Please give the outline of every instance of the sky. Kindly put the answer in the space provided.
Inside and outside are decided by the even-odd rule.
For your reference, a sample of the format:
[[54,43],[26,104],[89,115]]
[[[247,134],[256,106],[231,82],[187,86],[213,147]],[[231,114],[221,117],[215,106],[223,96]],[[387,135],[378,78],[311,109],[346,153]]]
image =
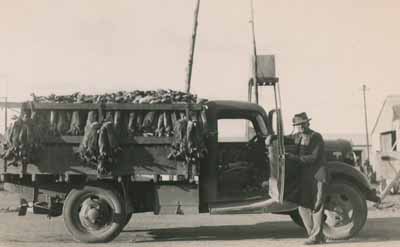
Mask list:
[[[195,0],[132,0],[128,1],[82,0],[0,0],[0,96],[4,97],[7,83],[7,94],[11,101],[30,100],[30,92],[39,95],[74,93],[78,91],[89,94],[124,90],[169,88],[183,90],[192,29]],[[398,59],[400,55],[400,14],[400,1],[392,0],[302,0],[255,0],[255,28],[258,54],[275,54],[277,75],[280,79],[284,121],[287,133],[291,131],[291,119],[294,113],[306,111],[312,119],[312,128],[324,133],[364,133],[362,84],[366,84],[369,89],[367,93],[368,121],[371,129],[386,95],[400,94]],[[201,0],[192,82],[192,92],[204,98],[213,99],[247,100],[247,84],[250,74],[249,65],[250,57],[249,0]],[[270,89],[261,89],[262,105],[269,111],[272,106]]]

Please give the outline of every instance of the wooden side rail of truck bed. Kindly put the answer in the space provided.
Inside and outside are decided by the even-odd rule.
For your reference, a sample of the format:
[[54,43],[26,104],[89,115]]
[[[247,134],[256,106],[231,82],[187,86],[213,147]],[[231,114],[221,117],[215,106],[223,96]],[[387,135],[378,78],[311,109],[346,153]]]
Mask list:
[[[123,151],[118,163],[112,170],[111,176],[138,175],[154,176],[167,175],[187,175],[188,171],[186,162],[168,159],[174,137],[170,136],[134,136],[122,135],[118,137],[118,141]],[[83,139],[82,135],[77,136],[64,134],[50,135],[45,134],[41,139],[41,144],[43,147],[43,154],[40,155],[40,161],[34,164],[29,163],[18,167],[12,166],[8,166],[2,159],[0,162],[0,173],[23,174],[73,174],[96,175],[96,168],[83,163],[77,156],[78,149]],[[0,107],[14,108],[18,108],[22,110],[31,110],[39,113],[52,111],[59,112],[66,111],[70,112],[79,111],[84,112],[97,111],[100,122],[106,112],[115,112],[120,111],[125,116],[130,112],[178,112],[183,113],[188,109],[188,105],[180,103],[176,104],[144,104],[122,103],[101,103],[97,104],[81,103],[48,103],[26,102],[22,103],[10,102],[1,102]],[[190,112],[199,112],[206,106],[199,104],[190,104]]]

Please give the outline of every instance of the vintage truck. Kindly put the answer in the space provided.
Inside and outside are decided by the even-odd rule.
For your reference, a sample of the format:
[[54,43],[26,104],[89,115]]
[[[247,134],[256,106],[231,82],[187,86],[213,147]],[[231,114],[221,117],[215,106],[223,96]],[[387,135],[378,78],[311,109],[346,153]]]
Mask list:
[[[40,158],[37,162],[28,162],[10,165],[2,159],[0,163],[0,177],[6,190],[21,194],[20,215],[24,215],[26,210],[38,213],[46,214],[50,217],[63,216],[67,228],[75,240],[83,242],[107,242],[118,236],[133,214],[144,212],[154,212],[154,214],[177,214],[184,215],[204,213],[217,214],[262,213],[276,213],[290,215],[296,223],[301,224],[295,204],[285,199],[296,189],[296,172],[294,164],[277,162],[277,135],[272,123],[274,111],[267,113],[261,106],[251,103],[235,101],[208,101],[207,103],[190,105],[191,114],[202,114],[203,136],[207,152],[199,161],[195,170],[190,166],[190,162],[168,158],[174,140],[172,136],[134,136],[122,135],[121,140],[122,153],[118,162],[108,175],[100,176],[95,167],[83,163],[75,154],[81,143],[83,136],[60,135],[56,136],[43,136]],[[333,179],[328,189],[324,232],[329,239],[346,239],[352,237],[361,230],[367,218],[367,200],[378,201],[376,194],[366,178],[356,169],[339,161],[330,161],[327,165]],[[99,106],[95,104],[34,103],[28,104],[9,104],[8,107],[21,107],[27,111],[33,109],[37,112],[61,111],[79,111],[83,116],[90,111],[98,111],[100,116],[103,111],[120,112],[125,116],[133,112],[172,112],[183,113],[188,109],[186,104],[107,104]],[[223,131],[223,120],[237,120],[246,122],[254,128],[255,133],[246,140],[236,141],[225,141],[218,137]],[[293,148],[288,144],[284,146],[288,152]]]

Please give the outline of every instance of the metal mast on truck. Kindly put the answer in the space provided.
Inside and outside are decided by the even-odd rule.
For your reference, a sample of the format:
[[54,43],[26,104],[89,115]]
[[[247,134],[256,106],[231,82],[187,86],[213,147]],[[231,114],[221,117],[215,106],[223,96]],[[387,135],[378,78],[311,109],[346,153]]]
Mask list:
[[[257,55],[257,51],[255,35],[254,6],[254,0],[250,0],[250,19],[249,21],[252,41],[251,44],[251,61],[252,75],[248,85],[248,101],[252,103],[252,96],[254,93],[254,103],[259,104],[259,87],[268,86],[272,86],[274,91],[274,98],[275,108],[272,112],[276,112],[276,128],[277,142],[278,170],[276,176],[279,182],[278,186],[279,194],[279,201],[283,203],[285,167],[285,158],[284,135],[282,115],[282,108],[279,84],[279,78],[275,74],[275,60],[274,55]],[[247,128],[249,134],[249,128]]]

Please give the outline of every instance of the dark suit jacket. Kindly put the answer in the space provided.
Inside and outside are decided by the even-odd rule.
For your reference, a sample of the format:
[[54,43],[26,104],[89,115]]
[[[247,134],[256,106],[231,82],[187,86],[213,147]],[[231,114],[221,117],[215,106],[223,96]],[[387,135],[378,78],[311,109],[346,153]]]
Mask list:
[[315,205],[317,190],[317,182],[327,183],[329,180],[329,176],[325,165],[324,142],[322,137],[319,133],[312,130],[310,130],[306,133],[299,133],[291,136],[291,137],[296,145],[295,162],[300,166],[299,179],[299,193],[298,202],[301,206],[313,209]]

